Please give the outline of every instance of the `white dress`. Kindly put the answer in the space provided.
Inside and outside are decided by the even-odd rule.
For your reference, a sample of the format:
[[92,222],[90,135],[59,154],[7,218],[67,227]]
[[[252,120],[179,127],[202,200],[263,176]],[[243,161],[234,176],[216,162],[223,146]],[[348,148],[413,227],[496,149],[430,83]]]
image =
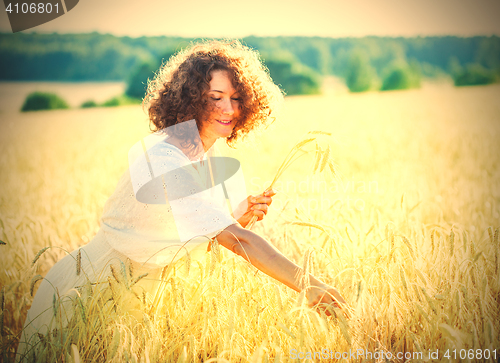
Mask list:
[[[136,144],[135,157],[133,148],[129,154],[130,168],[122,176],[115,191],[105,204],[99,232],[88,244],[66,256],[55,264],[42,281],[27,315],[18,350],[17,360],[25,356],[31,360],[33,347],[40,343],[38,333],[44,334],[55,328],[53,299],[61,302],[58,313],[66,324],[71,319],[73,302],[79,289],[89,283],[107,282],[111,273],[111,264],[119,271],[122,266],[132,264],[135,276],[148,272],[148,276],[140,281],[144,289],[156,289],[159,274],[165,266],[181,257],[194,248],[206,244],[222,230],[237,222],[230,213],[222,185],[210,185],[211,169],[207,167],[207,161],[213,150],[209,150],[199,164],[193,164],[181,150],[165,141],[165,135],[150,135],[145,142]],[[164,198],[160,203],[144,203],[137,200],[140,190],[152,185],[148,194],[150,198]],[[240,188],[240,193],[232,193],[233,199],[229,204],[234,206],[247,192]],[[241,183],[242,178],[238,172],[231,182]],[[137,145],[145,147],[143,156],[137,153]],[[80,270],[76,271],[79,251],[81,258]],[[151,180],[162,181],[154,186]],[[176,195],[173,201],[167,196]]]

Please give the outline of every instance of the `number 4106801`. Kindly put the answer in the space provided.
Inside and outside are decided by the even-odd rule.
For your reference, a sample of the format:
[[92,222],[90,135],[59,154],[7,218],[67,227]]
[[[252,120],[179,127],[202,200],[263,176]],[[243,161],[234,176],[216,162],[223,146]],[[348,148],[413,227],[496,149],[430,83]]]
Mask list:
[[492,358],[496,360],[497,358],[497,350],[483,349],[471,349],[467,350],[465,349],[457,350],[455,349],[450,351],[449,349],[445,351],[444,357],[450,359],[460,359],[464,360],[468,358],[469,359],[477,359],[481,360],[484,359],[488,360],[488,359]]
[[54,6],[50,3],[23,3],[21,4],[17,3],[15,4],[9,3],[6,8],[6,12],[11,13],[13,12],[17,14],[22,13],[26,14],[29,13],[33,14],[38,13],[38,14],[47,13],[52,13],[53,9],[57,13],[59,13],[58,3],[54,4]]

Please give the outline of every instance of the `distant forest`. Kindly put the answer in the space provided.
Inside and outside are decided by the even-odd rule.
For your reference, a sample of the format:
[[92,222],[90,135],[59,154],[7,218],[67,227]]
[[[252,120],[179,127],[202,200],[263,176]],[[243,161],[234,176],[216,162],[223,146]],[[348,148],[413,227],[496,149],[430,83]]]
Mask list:
[[[487,75],[492,82],[498,80],[500,72],[500,38],[496,36],[486,37],[481,36],[466,38],[448,36],[442,37],[389,38],[383,37],[345,38],[297,37],[248,37],[241,39],[244,44],[259,50],[274,80],[289,94],[319,93],[322,76],[333,75],[344,78],[351,91],[361,91],[375,88],[384,89],[386,83],[403,76],[406,68],[409,75],[408,82],[417,86],[419,77],[453,77],[457,86],[460,75],[467,82],[468,74],[463,70],[472,70]],[[0,80],[31,81],[125,81],[129,83],[129,95],[140,97],[144,91],[144,85],[161,63],[194,39],[164,36],[132,38],[95,33],[85,34],[46,34],[26,33],[0,34]]]

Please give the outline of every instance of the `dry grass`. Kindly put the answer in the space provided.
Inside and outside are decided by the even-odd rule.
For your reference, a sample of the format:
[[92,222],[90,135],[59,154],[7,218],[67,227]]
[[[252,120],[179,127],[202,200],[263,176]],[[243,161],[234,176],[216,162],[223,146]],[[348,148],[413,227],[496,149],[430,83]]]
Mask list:
[[[223,250],[220,259],[211,252],[190,261],[183,260],[170,269],[160,303],[152,310],[153,292],[134,291],[135,271],[125,268],[117,270],[104,290],[88,285],[73,307],[76,313],[68,331],[57,331],[43,338],[42,360],[141,362],[170,361],[291,361],[290,350],[347,352],[358,349],[374,352],[425,352],[439,350],[439,360],[449,361],[442,356],[447,349],[496,349],[500,348],[500,276],[499,270],[500,184],[500,125],[499,86],[469,88],[425,87],[421,90],[365,94],[287,98],[283,119],[257,140],[233,153],[242,161],[249,191],[256,195],[270,185],[287,151],[308,130],[322,130],[332,133],[337,140],[328,153],[344,176],[341,180],[324,180],[312,172],[325,167],[312,157],[293,163],[273,186],[278,191],[266,221],[255,225],[254,230],[266,237],[286,255],[338,288],[354,309],[353,319],[329,318],[305,308],[303,296],[279,285]],[[147,134],[147,122],[138,107],[109,110],[87,110],[5,115],[1,125],[0,224],[0,264],[2,360],[12,358],[26,311],[32,300],[30,289],[36,289],[37,274],[44,275],[57,259],[89,241],[96,232],[103,204],[127,166],[127,150],[142,135]],[[127,304],[133,300],[140,307],[129,314]],[[37,257],[38,251],[47,246],[52,247]]]

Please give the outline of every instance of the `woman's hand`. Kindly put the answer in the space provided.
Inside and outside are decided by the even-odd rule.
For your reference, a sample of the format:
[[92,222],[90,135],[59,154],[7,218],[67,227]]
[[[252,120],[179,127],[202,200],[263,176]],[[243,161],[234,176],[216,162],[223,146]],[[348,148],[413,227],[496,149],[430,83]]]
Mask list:
[[271,244],[258,235],[251,231],[243,228],[237,224],[234,224],[229,226],[217,236],[217,241],[224,247],[248,261],[255,267],[269,276],[298,292],[305,291],[309,306],[319,309],[324,309],[327,315],[332,315],[330,308],[334,308],[339,307],[347,317],[351,317],[351,309],[340,294],[337,289],[326,284],[314,276],[309,273],[308,282],[304,281],[302,269],[283,255]]
[[272,202],[272,197],[277,193],[271,189],[265,191],[265,192],[256,196],[249,195],[246,200],[239,205],[237,210],[232,214],[241,216],[237,220],[244,229],[254,216],[256,216],[258,221],[262,220],[267,213],[268,209]]
[[318,280],[311,276],[311,284],[306,290],[306,295],[309,307],[316,308],[324,310],[326,315],[330,316],[332,311],[334,311],[330,309],[340,308],[349,318],[349,308],[344,298],[342,297],[337,289],[322,282]]

